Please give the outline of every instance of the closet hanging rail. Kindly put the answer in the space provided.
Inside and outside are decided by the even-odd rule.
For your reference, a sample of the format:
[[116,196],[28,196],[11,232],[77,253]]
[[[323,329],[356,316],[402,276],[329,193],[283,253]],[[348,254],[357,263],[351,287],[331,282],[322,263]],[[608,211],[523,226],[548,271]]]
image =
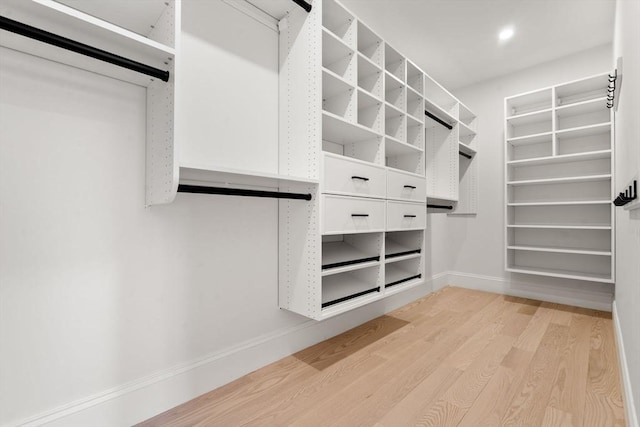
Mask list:
[[169,80],[170,73],[121,56],[75,41],[29,25],[1,16],[0,17],[0,29],[8,31],[45,43],[81,54],[99,60],[153,77],[157,78],[165,82]]
[[387,288],[406,282],[415,279],[421,278],[421,274],[419,274],[413,276],[398,280],[385,285],[385,288]]
[[278,192],[257,190],[241,189],[222,187],[214,187],[190,185],[180,184],[178,187],[178,192],[187,193],[204,194],[240,196],[270,198],[284,199],[305,200],[309,201],[313,198],[311,194],[298,193]]
[[291,0],[295,3],[301,7],[307,12],[310,12],[312,9],[312,5],[308,3],[303,0]]
[[445,205],[427,204],[427,208],[431,208],[444,209],[451,210],[454,208],[451,206]]
[[472,159],[472,156],[461,151],[459,151],[459,155],[460,155],[468,159]]
[[440,124],[445,127],[449,129],[449,130],[453,129],[453,126],[447,123],[433,114],[426,110],[425,111],[425,115],[426,115]]

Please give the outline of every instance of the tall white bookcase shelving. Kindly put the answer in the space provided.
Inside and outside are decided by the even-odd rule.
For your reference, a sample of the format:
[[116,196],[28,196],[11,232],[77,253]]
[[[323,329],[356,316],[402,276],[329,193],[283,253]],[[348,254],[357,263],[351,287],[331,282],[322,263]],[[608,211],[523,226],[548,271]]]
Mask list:
[[608,74],[602,74],[522,94],[505,98],[505,117],[506,163],[505,168],[506,270],[512,272],[610,283],[614,283],[614,215],[612,202],[613,188],[613,112],[606,107]]

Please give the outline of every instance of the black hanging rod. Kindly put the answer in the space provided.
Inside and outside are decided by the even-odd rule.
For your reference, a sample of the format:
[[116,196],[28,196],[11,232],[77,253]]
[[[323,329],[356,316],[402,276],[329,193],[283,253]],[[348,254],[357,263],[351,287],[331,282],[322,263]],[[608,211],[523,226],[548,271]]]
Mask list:
[[431,208],[444,209],[451,210],[454,208],[451,206],[443,205],[427,204],[427,208]]
[[444,121],[433,114],[426,110],[425,111],[425,115],[426,115],[437,122],[450,130],[453,129],[453,126]]
[[304,200],[311,200],[313,195],[309,194],[281,192],[255,190],[241,189],[222,187],[213,187],[179,184],[178,188],[178,192],[187,193],[206,194],[240,196],[270,198]]
[[170,73],[141,63],[76,41],[52,33],[8,18],[0,16],[0,28],[26,37],[68,50],[106,62],[153,77],[157,78],[165,82],[169,80]]
[[472,156],[461,151],[459,151],[459,155],[460,155],[468,159],[472,159]]
[[370,289],[350,295],[343,297],[330,301],[321,304],[321,307],[324,308],[358,297],[371,293],[376,292],[380,292],[380,287]]
[[301,7],[307,12],[309,13],[312,9],[312,5],[303,0],[291,0],[295,3]]

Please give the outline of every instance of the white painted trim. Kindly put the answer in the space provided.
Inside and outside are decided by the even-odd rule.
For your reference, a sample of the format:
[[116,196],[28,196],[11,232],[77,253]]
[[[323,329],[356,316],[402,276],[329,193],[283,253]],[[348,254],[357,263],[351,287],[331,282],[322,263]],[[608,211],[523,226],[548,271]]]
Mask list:
[[584,291],[576,292],[576,289],[566,290],[560,289],[556,286],[546,286],[542,284],[535,284],[522,282],[518,282],[499,277],[494,277],[458,272],[448,272],[448,284],[460,287],[532,299],[575,306],[605,311],[611,311],[612,298],[612,294],[588,291]]
[[68,427],[90,425],[94,427],[120,425],[130,425],[140,422],[232,381],[244,375],[391,311],[432,292],[435,282],[441,288],[446,281],[448,274],[442,273],[427,280],[423,284],[353,311],[319,322],[300,317],[302,323],[257,337],[221,351],[170,368],[93,395],[88,396],[16,422],[9,423],[4,426],[38,426],[42,425]]
[[614,300],[612,313],[614,331],[616,340],[619,362],[621,373],[621,379],[623,387],[623,399],[625,411],[625,417],[628,427],[639,427],[638,418],[632,391],[630,375],[625,351],[622,333],[620,327],[617,309],[615,301]]

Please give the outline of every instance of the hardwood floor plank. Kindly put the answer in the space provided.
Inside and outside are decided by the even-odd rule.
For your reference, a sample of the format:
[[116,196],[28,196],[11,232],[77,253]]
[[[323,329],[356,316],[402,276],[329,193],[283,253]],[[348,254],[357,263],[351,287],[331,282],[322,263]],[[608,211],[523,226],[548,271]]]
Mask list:
[[614,341],[612,321],[604,318],[598,318],[593,320],[591,332],[587,385],[584,415],[584,426],[625,426],[624,413],[620,385],[618,379],[619,372],[618,361]]
[[560,358],[560,351],[567,343],[569,328],[565,326],[549,323],[532,360],[522,381],[518,392],[511,401],[508,409],[502,420],[502,424],[506,426],[532,426],[541,425],[549,398],[549,394],[553,384],[553,380]]
[[325,426],[409,426],[414,425],[478,427],[511,425],[534,426],[624,426],[618,365],[610,313],[602,312],[459,288],[449,287],[249,374],[140,424],[144,426]]

